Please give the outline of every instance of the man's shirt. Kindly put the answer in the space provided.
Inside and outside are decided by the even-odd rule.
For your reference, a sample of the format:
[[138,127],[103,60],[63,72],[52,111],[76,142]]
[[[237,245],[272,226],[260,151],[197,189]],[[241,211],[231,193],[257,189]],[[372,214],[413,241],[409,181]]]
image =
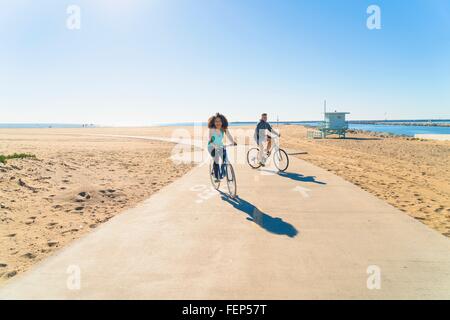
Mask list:
[[261,131],[259,130],[269,130],[267,131],[272,132],[272,128],[270,124],[268,122],[261,120],[260,121],[257,125],[255,131],[255,136],[258,141],[259,139],[259,135]]

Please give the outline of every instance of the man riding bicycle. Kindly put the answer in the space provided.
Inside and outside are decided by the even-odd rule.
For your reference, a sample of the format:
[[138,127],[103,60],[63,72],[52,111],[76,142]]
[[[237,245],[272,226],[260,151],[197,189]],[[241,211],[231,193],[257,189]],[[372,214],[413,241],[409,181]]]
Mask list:
[[[258,157],[261,165],[264,166],[265,159],[270,155],[272,145],[271,136],[272,133],[280,138],[280,134],[274,131],[271,126],[267,121],[267,113],[263,113],[259,122],[256,127],[254,136],[255,140],[259,147],[260,152]],[[264,144],[267,140],[267,149],[264,148]]]

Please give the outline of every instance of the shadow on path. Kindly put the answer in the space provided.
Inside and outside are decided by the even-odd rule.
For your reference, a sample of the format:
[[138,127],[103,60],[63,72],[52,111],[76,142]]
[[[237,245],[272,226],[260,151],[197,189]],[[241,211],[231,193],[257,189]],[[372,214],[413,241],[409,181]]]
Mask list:
[[282,177],[288,178],[297,181],[306,182],[310,182],[318,184],[324,185],[327,183],[315,180],[315,176],[305,176],[301,174],[289,172],[278,172],[278,175]]
[[287,154],[289,155],[304,155],[308,154],[308,152],[300,151],[296,152],[291,152]]
[[322,185],[326,185],[326,183],[321,181],[317,181],[314,176],[305,176],[301,174],[289,172],[280,172],[275,170],[263,169],[258,169],[261,171],[269,172],[275,174],[276,174],[282,177],[291,179],[295,181],[305,182],[309,182],[318,184]]
[[261,211],[252,204],[245,200],[237,196],[236,198],[230,198],[226,193],[220,192],[222,200],[227,202],[237,209],[245,213],[249,216],[247,219],[254,222],[262,228],[271,233],[281,235],[285,235],[289,237],[295,237],[298,233],[297,229],[292,225],[284,221],[280,218],[275,217],[275,218]]

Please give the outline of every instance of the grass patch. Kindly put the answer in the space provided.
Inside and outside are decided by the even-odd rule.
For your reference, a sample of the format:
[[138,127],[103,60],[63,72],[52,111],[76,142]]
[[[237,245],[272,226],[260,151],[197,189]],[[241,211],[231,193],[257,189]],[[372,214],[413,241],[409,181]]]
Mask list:
[[1,155],[0,153],[0,163],[6,164],[7,160],[12,159],[19,159],[30,158],[35,159],[36,157],[35,155],[27,153],[13,153],[15,154],[7,155]]

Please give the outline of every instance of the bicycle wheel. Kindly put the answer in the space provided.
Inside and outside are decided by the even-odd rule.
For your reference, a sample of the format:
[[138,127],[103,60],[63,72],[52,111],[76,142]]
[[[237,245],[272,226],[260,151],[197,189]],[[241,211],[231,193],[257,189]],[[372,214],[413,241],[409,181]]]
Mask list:
[[257,148],[252,148],[248,151],[247,156],[247,161],[251,168],[256,169],[260,167],[261,165],[260,161],[259,160],[259,149]]
[[236,198],[237,190],[236,178],[235,175],[234,170],[231,164],[228,163],[226,166],[226,175],[228,188],[230,197],[234,198],[235,196]]
[[280,149],[276,151],[273,156],[274,158],[274,163],[278,170],[283,172],[288,168],[289,164],[289,159],[287,153],[282,149]]
[[211,182],[213,187],[217,190],[219,189],[220,185],[220,180],[216,182],[215,180],[216,180],[213,167],[214,162],[214,158],[210,163],[209,169],[210,177]]

